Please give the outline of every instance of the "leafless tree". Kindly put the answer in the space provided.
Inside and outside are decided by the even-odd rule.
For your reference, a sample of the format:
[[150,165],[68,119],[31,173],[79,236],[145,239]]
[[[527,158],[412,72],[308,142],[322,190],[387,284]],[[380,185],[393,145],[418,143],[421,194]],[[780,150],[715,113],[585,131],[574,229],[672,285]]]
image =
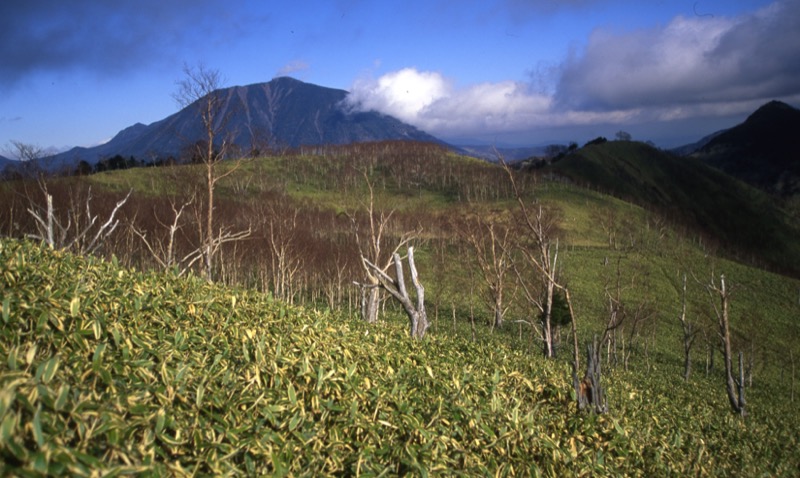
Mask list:
[[[558,241],[555,237],[556,215],[539,203],[534,203],[533,211],[528,207],[515,179],[514,173],[498,152],[498,161],[506,172],[522,216],[522,232],[527,236],[528,247],[519,247],[523,259],[536,270],[545,283],[544,300],[538,302],[542,315],[542,330],[544,355],[548,358],[554,358],[553,337],[551,325],[554,289],[563,290],[569,311],[573,338],[573,363],[572,367],[573,385],[580,406],[582,386],[586,384],[586,377],[593,381],[595,386],[599,386],[600,378],[599,363],[593,362],[591,358],[587,364],[588,369],[583,381],[578,378],[580,366],[576,319],[569,289],[557,276]],[[536,303],[531,288],[526,286],[527,282],[515,267],[524,292],[530,302]],[[597,345],[589,353],[590,358],[597,354]],[[598,410],[604,410],[605,404],[600,393],[601,401]],[[524,246],[524,241],[519,243]]]
[[[37,231],[27,237],[43,241],[51,248],[67,250],[83,254],[92,254],[96,252],[120,224],[115,215],[130,197],[132,190],[123,198],[117,202],[105,221],[98,223],[99,215],[92,212],[92,199],[91,188],[89,188],[85,198],[78,203],[74,200],[66,213],[66,219],[59,219],[56,214],[53,198],[47,188],[45,181],[41,181],[40,186],[45,197],[45,207],[38,207],[32,202],[28,210],[34,219]],[[85,207],[85,218],[79,211],[80,207]]]
[[695,324],[687,319],[687,279],[686,274],[683,274],[681,301],[681,312],[679,319],[682,328],[683,336],[684,368],[684,380],[688,382],[691,372],[691,350],[698,335],[698,330],[696,330]]
[[[394,256],[400,248],[407,244],[419,232],[404,233],[396,243],[387,258],[383,251],[391,247],[388,237],[390,221],[394,213],[394,209],[387,213],[382,210],[376,210],[373,184],[369,177],[368,171],[362,171],[369,193],[368,202],[365,206],[367,215],[367,229],[366,234],[362,233],[362,226],[356,214],[350,214],[362,268],[366,276],[364,284],[356,282],[362,291],[361,306],[362,318],[369,323],[377,322],[381,298],[381,294],[379,286],[381,274],[386,274],[392,263]],[[379,266],[377,270],[372,266]]]
[[[520,206],[521,217],[519,220],[522,226],[520,232],[522,240],[518,241],[518,250],[524,264],[534,271],[535,277],[528,276],[516,263],[514,269],[522,290],[529,303],[533,304],[541,313],[541,330],[544,357],[555,358],[553,327],[551,323],[554,289],[565,289],[559,282],[557,270],[559,250],[558,240],[554,237],[557,223],[557,217],[554,211],[540,203],[535,203],[529,208],[518,189],[511,170],[506,166]],[[537,288],[539,283],[544,285],[543,295]]]
[[506,289],[507,275],[513,268],[512,249],[513,234],[510,227],[498,220],[485,219],[480,217],[467,218],[457,221],[456,227],[460,236],[464,238],[471,247],[474,253],[475,263],[485,286],[484,301],[493,309],[493,318],[492,329],[503,326],[504,317],[508,307],[504,301]]
[[413,339],[422,339],[429,326],[425,305],[424,287],[419,280],[414,258],[414,248],[409,245],[407,257],[412,283],[416,290],[416,304],[411,299],[405,284],[402,260],[398,252],[393,253],[393,263],[395,267],[395,279],[389,276],[381,268],[362,257],[362,259],[378,278],[380,286],[400,302],[409,318],[410,324],[410,334]]
[[206,195],[204,227],[199,228],[204,275],[210,282],[213,278],[214,258],[222,243],[243,239],[251,234],[252,228],[235,232],[222,228],[217,231],[214,219],[214,194],[217,183],[222,179],[234,173],[242,164],[241,158],[226,168],[219,167],[218,163],[226,158],[233,143],[234,133],[227,128],[231,113],[227,108],[226,99],[220,90],[222,86],[222,78],[219,70],[209,69],[202,65],[193,68],[186,65],[184,69],[185,78],[177,83],[179,88],[173,97],[181,107],[195,107],[203,128],[204,140],[193,143],[194,155],[201,160],[205,168],[205,179]]
[[616,210],[611,207],[599,208],[593,211],[593,215],[595,220],[600,226],[607,236],[609,249],[616,250],[618,246],[617,243],[617,236],[619,229],[619,221],[617,217]]
[[11,140],[10,145],[6,148],[11,156],[15,158],[18,162],[15,173],[27,179],[34,179],[41,180],[46,171],[42,162],[48,154],[47,150],[37,145],[15,140]]
[[[67,250],[82,254],[92,254],[97,252],[103,244],[119,225],[117,214],[130,197],[132,190],[123,198],[117,202],[105,221],[101,221],[99,215],[92,211],[93,197],[91,187],[87,188],[84,194],[71,187],[66,198],[61,198],[67,204],[55,204],[54,196],[50,190],[46,173],[39,163],[45,153],[41,147],[17,141],[12,141],[15,156],[22,162],[22,170],[26,172],[27,177],[33,177],[44,200],[44,206],[33,197],[37,194],[30,192],[26,192],[28,203],[27,212],[33,217],[36,232],[28,234],[28,237],[42,241],[51,248]],[[60,215],[57,211],[57,207],[63,210]]]
[[[731,341],[730,335],[729,314],[730,291],[727,287],[724,274],[721,274],[718,286],[713,277],[706,287],[712,298],[712,302],[718,320],[719,336],[722,344],[726,378],[726,390],[732,410],[742,416],[746,416],[746,404],[744,392],[744,377],[743,354],[739,352],[739,380],[735,380],[733,375]],[[719,307],[713,300],[715,295],[719,300]]]
[[179,266],[179,276],[187,272],[200,255],[195,251],[187,255],[181,260],[176,255],[176,234],[181,229],[182,225],[180,221],[185,209],[194,202],[194,196],[187,201],[178,206],[175,200],[170,201],[172,213],[172,221],[168,224],[162,221],[159,217],[158,211],[154,207],[153,216],[160,226],[167,230],[167,235],[166,240],[160,240],[153,238],[148,238],[147,232],[140,227],[136,227],[136,223],[135,219],[132,221],[131,228],[135,235],[139,237],[153,258],[160,267],[164,270]]
[[266,226],[266,232],[271,254],[271,265],[273,293],[276,298],[290,303],[294,303],[296,280],[303,264],[301,255],[295,246],[297,233],[299,232],[298,219],[300,215],[300,209],[284,203],[280,205],[273,204],[268,207],[269,215]]
[[593,341],[587,345],[587,372],[579,383],[575,377],[574,379],[579,410],[588,409],[597,413],[604,413],[608,411],[608,406],[604,388],[601,382],[601,344],[598,343],[597,337],[594,337]]

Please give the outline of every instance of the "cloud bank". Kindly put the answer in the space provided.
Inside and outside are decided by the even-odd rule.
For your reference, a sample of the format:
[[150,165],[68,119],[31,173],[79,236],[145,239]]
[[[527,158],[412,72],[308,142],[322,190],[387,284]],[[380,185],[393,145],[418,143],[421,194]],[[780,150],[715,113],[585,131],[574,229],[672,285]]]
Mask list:
[[770,99],[800,101],[800,1],[779,1],[753,13],[733,18],[704,16],[678,17],[658,28],[630,31],[594,30],[582,51],[574,51],[560,64],[548,94],[531,83],[506,81],[458,87],[441,73],[408,68],[388,73],[376,79],[360,79],[353,84],[347,105],[353,110],[373,110],[391,115],[444,138],[528,131],[541,128],[595,124],[625,125],[646,122],[672,121],[699,116],[727,116],[751,111]]
[[797,94],[800,84],[800,1],[775,3],[750,15],[737,18],[695,17],[678,17],[662,28],[616,34],[605,30],[597,30],[591,36],[584,52],[565,61],[555,97],[562,107],[596,111],[657,107],[679,104],[722,103]]

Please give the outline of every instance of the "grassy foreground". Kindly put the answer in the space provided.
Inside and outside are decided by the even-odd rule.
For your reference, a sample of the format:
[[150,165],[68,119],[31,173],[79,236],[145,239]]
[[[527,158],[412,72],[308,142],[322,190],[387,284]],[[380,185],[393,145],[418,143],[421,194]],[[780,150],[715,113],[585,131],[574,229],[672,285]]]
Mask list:
[[606,376],[611,412],[603,416],[576,413],[566,364],[510,348],[490,337],[477,343],[434,333],[420,343],[411,342],[401,319],[372,326],[312,310],[289,307],[256,292],[219,287],[196,279],[128,271],[108,262],[51,251],[32,243],[1,239],[0,244],[0,293],[2,301],[0,344],[0,475],[269,475],[318,476],[331,475],[388,476],[394,475],[693,476],[793,476],[800,466],[797,408],[783,397],[762,393],[749,397],[750,416],[743,421],[728,411],[720,380],[697,378],[688,384],[653,367],[641,372],[611,372]]

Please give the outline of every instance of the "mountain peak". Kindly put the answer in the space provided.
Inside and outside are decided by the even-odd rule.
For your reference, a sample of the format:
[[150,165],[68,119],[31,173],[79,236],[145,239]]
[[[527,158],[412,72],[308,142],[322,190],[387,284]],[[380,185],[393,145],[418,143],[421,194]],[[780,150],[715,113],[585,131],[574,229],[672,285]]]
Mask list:
[[800,193],[800,162],[796,160],[796,136],[800,126],[800,110],[780,101],[770,101],[756,110],[742,123],[720,134],[694,153],[693,156],[735,177],[772,194],[785,197],[789,197]]
[[786,118],[800,116],[800,110],[797,109],[783,102],[775,100],[773,100],[760,107],[748,117],[745,123],[761,122],[768,121],[775,121]]
[[278,76],[269,81],[269,83],[274,84],[306,84],[302,81],[289,76]]

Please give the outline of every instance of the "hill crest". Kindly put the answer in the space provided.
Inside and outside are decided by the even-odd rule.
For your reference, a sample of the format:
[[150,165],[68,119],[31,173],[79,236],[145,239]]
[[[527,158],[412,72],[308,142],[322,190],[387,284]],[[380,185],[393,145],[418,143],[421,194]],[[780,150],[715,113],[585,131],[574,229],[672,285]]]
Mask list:
[[658,211],[675,221],[690,227],[718,240],[730,251],[741,257],[757,258],[779,269],[796,274],[800,271],[800,249],[793,238],[797,237],[798,231],[786,214],[778,208],[768,195],[696,159],[676,156],[639,142],[613,141],[586,146],[553,164],[551,171],[564,176],[581,185],[588,186],[641,206]]

